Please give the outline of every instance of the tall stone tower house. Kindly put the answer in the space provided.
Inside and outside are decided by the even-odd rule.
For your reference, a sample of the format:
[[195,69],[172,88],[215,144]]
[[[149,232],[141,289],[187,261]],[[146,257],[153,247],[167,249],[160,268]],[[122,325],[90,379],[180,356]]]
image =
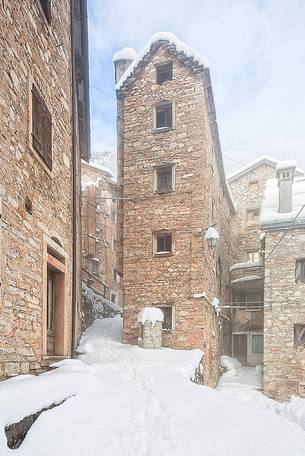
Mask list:
[[[218,375],[218,363],[220,352],[229,352],[229,318],[216,311],[217,299],[226,302],[229,298],[229,267],[232,255],[230,238],[231,234],[231,217],[235,212],[225,179],[208,64],[203,57],[169,33],[158,33],[153,36],[139,55],[127,48],[114,56],[115,74],[121,78],[116,83],[118,106],[117,122],[118,138],[118,188],[119,194],[118,217],[118,270],[123,277],[124,309],[124,342],[137,343],[137,314],[144,306],[156,306],[162,308],[165,318],[163,324],[163,345],[174,348],[185,349],[197,347],[203,349],[205,358],[205,383],[215,385]],[[210,248],[204,236],[209,226],[215,226],[220,238],[215,248]]]

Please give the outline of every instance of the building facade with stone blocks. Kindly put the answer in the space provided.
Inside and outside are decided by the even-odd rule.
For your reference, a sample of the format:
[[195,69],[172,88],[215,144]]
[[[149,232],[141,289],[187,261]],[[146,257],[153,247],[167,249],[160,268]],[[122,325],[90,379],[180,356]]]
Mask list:
[[116,251],[117,245],[117,184],[110,172],[97,165],[82,162],[82,258],[82,277],[84,282],[93,289],[102,294],[102,296],[116,304],[122,305],[122,296],[121,277],[117,270],[117,255]]
[[39,372],[53,360],[71,356],[79,334],[80,294],[80,201],[80,155],[87,159],[90,152],[86,2],[53,0],[24,2],[3,0],[0,6],[0,35],[2,54],[1,62],[0,101],[1,134],[0,155],[0,193],[1,209],[0,232],[0,378],[22,373]]
[[304,176],[298,177],[294,164],[289,162],[283,164],[277,171],[277,178],[268,181],[265,197],[262,207],[261,220],[261,227],[265,234],[265,271],[264,294],[265,305],[264,320],[264,357],[263,390],[265,394],[277,400],[287,400],[294,394],[305,398],[305,303],[304,299],[305,287],[305,193]]
[[[205,354],[205,383],[214,386],[218,378],[219,354],[230,353],[230,326],[229,318],[216,313],[211,303],[214,296],[225,302],[229,299],[229,269],[233,256],[231,236],[232,218],[235,212],[228,190],[224,174],[209,72],[206,63],[195,53],[190,55],[183,44],[171,35],[167,34],[162,37],[155,35],[138,58],[133,61],[117,83],[118,113],[117,119],[118,137],[118,268],[123,277],[124,327],[124,342],[137,343],[138,333],[137,318],[138,312],[147,306],[161,307],[164,313],[163,332],[163,345],[177,349],[202,348]],[[215,248],[210,248],[204,238],[207,227],[216,225],[220,240]],[[115,60],[116,74],[122,75],[120,57]],[[201,299],[193,297],[201,293]]]
[[261,231],[259,217],[268,179],[275,176],[276,168],[278,161],[270,157],[263,156],[231,174],[228,178],[230,188],[236,207],[236,216],[233,222],[233,249],[234,253],[233,260],[230,270],[231,300],[232,332],[232,356],[238,358],[243,365],[255,366],[263,361],[264,302],[264,270],[261,243]]

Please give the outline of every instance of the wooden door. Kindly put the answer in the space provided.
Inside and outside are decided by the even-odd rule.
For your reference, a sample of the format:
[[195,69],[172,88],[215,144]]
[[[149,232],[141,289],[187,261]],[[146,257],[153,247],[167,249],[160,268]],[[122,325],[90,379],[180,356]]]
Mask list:
[[55,336],[54,332],[55,302],[54,272],[48,270],[47,287],[47,355],[55,355]]
[[241,363],[242,365],[246,365],[247,363],[247,334],[233,334],[233,357],[237,358]]

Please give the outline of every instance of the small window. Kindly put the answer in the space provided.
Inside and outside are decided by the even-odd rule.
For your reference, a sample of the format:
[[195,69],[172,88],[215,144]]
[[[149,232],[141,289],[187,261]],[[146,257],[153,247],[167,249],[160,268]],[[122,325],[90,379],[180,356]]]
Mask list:
[[43,11],[47,20],[48,23],[51,23],[51,0],[39,0],[40,3]]
[[167,254],[171,254],[172,252],[172,234],[170,233],[159,233],[161,234],[156,234],[156,244],[155,253],[158,255]]
[[247,252],[247,262],[258,262],[259,260],[259,252],[257,251],[249,251],[251,252]]
[[37,152],[47,165],[49,169],[52,169],[52,118],[50,112],[47,107],[37,88],[33,84],[32,93],[32,145],[33,149]]
[[256,335],[252,334],[252,354],[263,354],[263,335],[259,334]]
[[295,348],[302,346],[305,347],[305,324],[295,324],[294,327],[294,342]]
[[169,165],[170,166],[165,166],[157,167],[156,170],[156,191],[161,192],[168,192],[173,190],[173,166]]
[[163,104],[159,104],[156,108],[156,129],[171,128],[172,128],[172,103],[161,103]]
[[162,325],[162,329],[165,331],[172,331],[173,329],[173,307],[171,306],[167,306],[163,305],[165,306],[156,306],[156,307],[161,309],[164,315],[164,319]]
[[160,85],[164,83],[165,81],[172,80],[172,64],[171,62],[169,63],[159,65],[156,67],[157,79],[157,83]]
[[295,277],[295,281],[298,283],[305,283],[305,259],[298,259],[300,260],[296,260]]
[[110,295],[110,299],[112,303],[117,304],[117,294],[115,293],[111,293]]
[[114,237],[112,240],[112,248],[113,252],[116,252],[117,250],[117,241]]
[[251,210],[247,210],[247,225],[257,225],[259,221],[259,209],[249,209]]
[[256,180],[254,181],[250,181],[249,184],[249,190],[252,191],[257,191],[258,189],[258,181]]

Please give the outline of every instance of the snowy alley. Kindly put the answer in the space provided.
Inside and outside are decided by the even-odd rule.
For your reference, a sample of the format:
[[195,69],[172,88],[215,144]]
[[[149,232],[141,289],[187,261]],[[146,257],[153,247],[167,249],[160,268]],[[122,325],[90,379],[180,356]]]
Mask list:
[[[146,350],[121,343],[121,316],[111,319],[97,320],[83,335],[79,348],[79,359],[60,362],[55,370],[37,377],[25,375],[8,380],[0,384],[1,420],[0,456],[12,455],[21,456],[62,456],[70,454],[74,456],[94,456],[98,455],[117,456],[185,456],[191,452],[208,456],[223,454],[227,456],[287,456],[300,456],[305,454],[305,400],[299,399],[283,405],[269,399],[256,390],[259,374],[252,371],[228,372],[221,379],[218,390],[195,384],[189,380],[202,356],[201,350],[181,351],[168,349]],[[17,422],[24,417],[54,403],[59,403],[66,398],[64,403],[41,414],[29,431],[22,445],[16,450],[7,449],[4,427]]]

